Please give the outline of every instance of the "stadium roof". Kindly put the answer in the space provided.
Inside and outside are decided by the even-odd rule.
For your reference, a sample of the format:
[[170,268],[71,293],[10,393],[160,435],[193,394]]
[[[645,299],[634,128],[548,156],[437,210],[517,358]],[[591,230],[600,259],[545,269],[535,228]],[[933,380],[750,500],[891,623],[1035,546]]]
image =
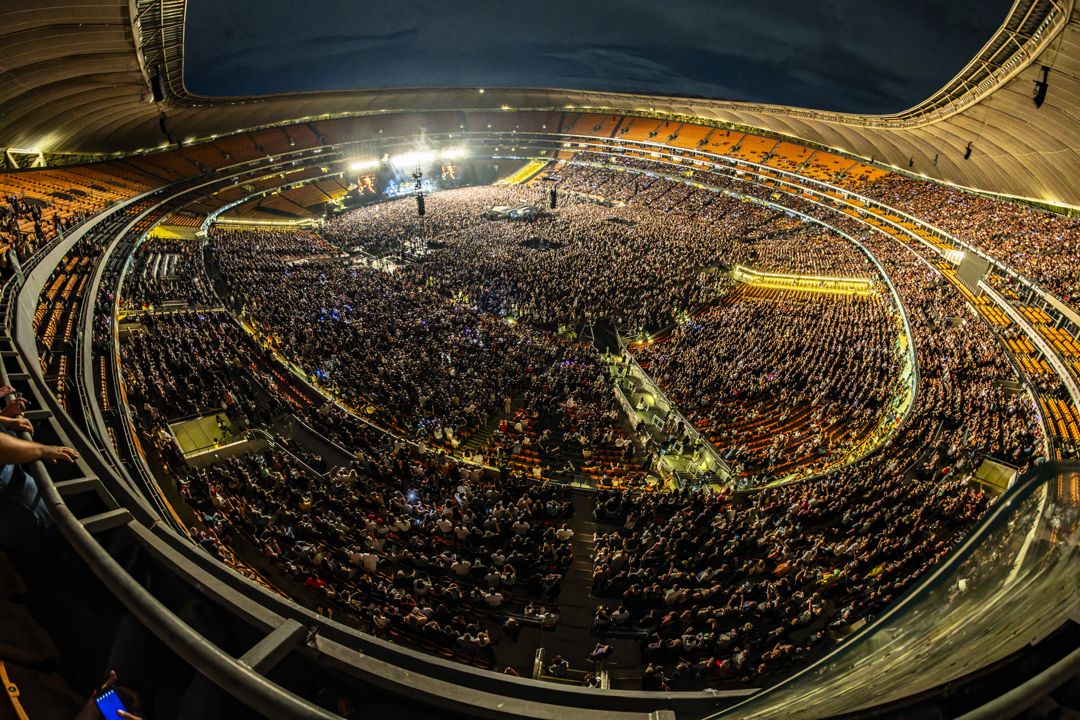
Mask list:
[[[163,127],[174,140],[199,139],[271,125],[332,117],[410,111],[459,110],[589,110],[737,124],[808,141],[850,155],[968,187],[1080,208],[1080,18],[1072,0],[1017,0],[1000,29],[962,71],[934,95],[906,111],[890,115],[855,115],[763,104],[558,89],[416,89],[327,92],[242,98],[210,98],[193,95],[184,85],[184,0],[30,0],[6,12],[0,30],[0,72],[5,79],[0,89],[0,148],[83,154],[124,153],[169,145]],[[1031,101],[1037,83],[1045,77],[1048,88],[1041,108]],[[155,103],[152,88],[157,77],[165,99]]]

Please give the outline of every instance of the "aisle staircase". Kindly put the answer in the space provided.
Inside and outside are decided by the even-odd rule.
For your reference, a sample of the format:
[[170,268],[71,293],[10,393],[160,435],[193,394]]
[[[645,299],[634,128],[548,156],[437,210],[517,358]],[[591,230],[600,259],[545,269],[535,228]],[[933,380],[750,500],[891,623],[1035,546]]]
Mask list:
[[468,451],[470,455],[480,451],[486,455],[489,444],[500,422],[504,415],[500,412],[497,416],[492,418],[482,427],[473,432],[466,441],[462,443],[459,449],[461,451]]
[[[593,517],[596,493],[574,490],[572,497],[574,513],[568,524],[574,532],[573,544],[574,560],[563,581],[559,607],[560,618],[554,632],[542,634],[540,642],[548,659],[561,655],[575,668],[594,670],[586,657],[600,638],[593,633],[593,618],[596,605],[603,602],[611,606],[611,601],[595,598],[592,594],[592,558],[598,526]],[[618,636],[610,634],[603,641],[612,645],[614,652],[604,666],[610,673],[611,688],[640,689],[641,675],[640,653],[637,634],[625,633]]]
[[[539,448],[538,438],[545,430],[550,429],[553,438],[548,444],[555,444],[555,438],[561,437],[560,419],[558,415],[541,414],[534,422],[525,422],[520,399],[514,399],[510,415],[500,412],[491,417],[487,423],[472,434],[460,445],[459,453],[483,453],[486,462],[490,464],[495,453],[493,441],[501,421],[505,418],[511,425],[520,419],[526,427],[524,435],[530,439],[529,445],[523,445],[520,452],[509,457],[506,464],[510,470],[529,474],[536,465],[558,472],[570,461],[577,470],[575,478],[567,478],[595,485],[605,476],[604,471],[595,469],[614,461],[619,467],[615,472],[607,474],[608,480],[620,480],[629,469],[638,466],[636,461],[628,465],[621,460],[621,453],[613,449],[595,451],[587,461],[584,457],[581,443],[576,440],[568,440],[560,444],[558,453],[543,452]],[[621,427],[621,431],[628,434],[629,427]],[[545,471],[543,476],[548,479],[551,475]]]

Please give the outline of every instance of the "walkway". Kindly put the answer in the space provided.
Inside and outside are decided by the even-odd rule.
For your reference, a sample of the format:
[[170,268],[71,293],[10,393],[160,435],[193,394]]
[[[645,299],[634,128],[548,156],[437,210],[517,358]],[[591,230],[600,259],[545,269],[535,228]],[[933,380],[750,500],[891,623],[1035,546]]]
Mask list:
[[[592,594],[592,556],[597,525],[593,517],[596,496],[594,492],[577,490],[572,495],[574,514],[569,523],[574,532],[573,544],[574,560],[562,583],[559,604],[560,618],[554,632],[545,632],[540,637],[539,646],[544,647],[549,660],[557,655],[562,655],[574,669],[591,670],[593,665],[586,658],[600,638],[593,634],[593,616],[596,605],[603,603],[612,604],[609,600],[594,598]],[[633,639],[610,639],[606,640],[613,646],[614,652],[606,666],[612,676],[612,686],[627,689],[640,689],[641,668],[638,642]]]

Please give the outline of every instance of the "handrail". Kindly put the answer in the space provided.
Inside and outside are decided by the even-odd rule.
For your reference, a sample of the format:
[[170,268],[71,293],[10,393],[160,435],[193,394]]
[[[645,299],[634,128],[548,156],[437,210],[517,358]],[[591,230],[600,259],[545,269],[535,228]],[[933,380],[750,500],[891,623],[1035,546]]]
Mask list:
[[[579,147],[570,149],[610,149],[622,151],[628,148],[677,161],[690,160],[711,165],[717,170],[721,165],[729,166],[744,165],[767,174],[773,174],[835,192],[873,206],[893,212],[922,227],[935,236],[962,247],[990,260],[994,266],[1021,282],[1069,318],[1074,325],[1080,328],[1080,315],[1028,277],[1020,275],[1010,267],[967,242],[946,233],[935,226],[875,199],[841,187],[831,185],[819,179],[746,159],[710,152],[696,148],[683,148],[653,141],[534,131],[516,132],[495,131],[489,132],[477,131],[466,133],[437,133],[427,135],[431,141],[446,139],[483,142],[489,139],[496,142],[512,140],[518,147],[538,141],[552,144],[554,149],[560,149],[568,142]],[[409,136],[393,136],[379,139],[380,147],[391,147],[404,143],[414,143],[416,138]],[[346,141],[325,145],[326,151],[343,152],[366,141]],[[244,201],[242,199],[219,210],[223,211]],[[239,163],[230,167],[239,167],[245,163]]]
[[[577,707],[579,717],[597,720],[644,720],[657,706],[673,699],[672,694],[616,690],[603,701],[621,703],[623,710],[602,710],[587,701],[591,698],[601,700],[592,690],[577,688],[552,689],[521,680],[466,667],[391,644],[321,617],[293,603],[272,597],[278,608],[267,603],[264,617],[275,625],[283,621],[281,610],[288,606],[291,614],[314,623],[327,638],[317,636],[306,646],[333,664],[346,663],[360,679],[402,691],[411,686],[415,697],[440,698],[490,717],[543,718],[550,720],[565,716],[566,707]],[[65,504],[45,465],[38,460],[29,467],[47,507],[63,535],[97,577],[163,644],[211,681],[264,716],[277,719],[337,717],[273,683],[245,663],[228,655],[195,631],[128,574],[97,541]],[[480,678],[491,683],[490,689],[476,689],[432,675],[421,678],[402,661],[409,655],[420,656],[433,670],[447,667],[462,677]],[[266,592],[248,579],[211,559],[185,539],[178,546],[187,549],[195,560],[218,564],[230,582]],[[135,516],[126,523],[134,535],[147,539],[160,533],[177,537],[168,527],[153,518],[148,525]],[[209,574],[189,574],[178,568],[177,573],[210,595],[235,591],[209,579]],[[680,693],[679,702],[700,705],[742,694],[736,693]],[[48,421],[62,444],[73,444],[59,421],[64,411],[58,406]],[[48,395],[39,387],[37,375],[30,369],[28,381],[35,396]],[[362,639],[360,648],[353,649],[340,644],[346,638]],[[526,697],[537,692],[565,706]],[[390,659],[381,659],[371,651],[390,648]],[[0,363],[0,382],[8,381],[6,369]],[[516,687],[522,696],[507,694],[508,689]],[[83,438],[74,444],[80,451],[87,441]],[[648,713],[633,707],[650,707]],[[124,499],[136,497],[129,490]]]
[[[240,331],[246,333],[256,345],[268,349],[276,362],[297,381],[301,383],[313,393],[325,399],[354,420],[375,432],[386,435],[406,445],[413,454],[418,454],[420,444],[392,428],[379,425],[357,413],[340,401],[336,395],[309,380],[304,370],[276,350],[260,343],[259,337],[245,326],[232,312],[226,312],[228,318],[235,323]],[[431,447],[444,452],[458,463],[473,466],[489,471],[496,471],[498,468],[454,455],[452,451],[446,447],[432,444]]]
[[1080,647],[1039,674],[982,706],[960,716],[956,720],[992,720],[996,718],[1016,717],[1036,704],[1075,675],[1080,668]]
[[1018,479],[1000,495],[994,505],[979,520],[960,544],[951,549],[946,557],[934,565],[927,574],[906,590],[883,612],[828,654],[788,678],[744,701],[721,711],[705,720],[743,717],[748,708],[801,680],[821,677],[827,669],[835,665],[839,657],[873,638],[879,629],[885,630],[893,619],[899,617],[931,591],[937,588],[942,580],[953,574],[1009,515],[1016,511],[1019,503],[1059,474],[1067,472],[1080,472],[1080,462],[1050,461],[1034,467]]
[[289,447],[282,444],[274,437],[269,433],[261,428],[255,428],[251,430],[251,434],[261,438],[261,439],[274,447],[279,449],[292,458],[294,462],[298,464],[300,468],[314,478],[326,479],[329,475],[329,471],[319,472],[314,469],[303,459],[294,453]]
[[731,467],[719,452],[681,412],[676,404],[670,400],[651,376],[643,370],[635,358],[629,353],[628,348],[620,334],[616,330],[616,338],[622,350],[622,356],[628,360],[636,370],[637,373],[664,402],[668,407],[668,416],[673,415],[682,426],[690,431],[691,437],[703,447],[713,459],[715,464],[723,471],[724,475],[721,480],[734,482],[735,474]]
[[[887,274],[873,255],[856,240],[838,229],[822,221],[795,210],[752,196],[747,196],[726,188],[710,188],[710,189],[765,205],[781,211],[797,214],[805,220],[828,228],[833,230],[847,239],[855,245],[873,262],[886,282],[903,319],[905,333],[908,339],[908,346],[909,360],[914,368],[911,381],[912,387],[911,396],[914,400],[918,385],[918,373],[917,364],[914,360],[914,345],[906,312]],[[705,441],[696,428],[683,417],[674,404],[657,388],[658,393],[673,410],[682,423],[690,430],[693,437],[700,441],[714,459],[717,465],[725,471],[730,478],[733,474],[729,465],[709,442]],[[623,167],[627,171],[664,178],[680,182],[687,182],[686,179],[641,169]],[[687,153],[706,156],[711,160],[718,159],[735,163],[735,159],[709,153],[687,150]],[[896,431],[909,416],[913,403],[909,403],[901,422],[894,425],[892,432],[882,438],[882,442]],[[670,146],[640,141],[625,141],[646,146],[650,146],[667,151],[673,150]],[[593,141],[601,139],[590,136],[566,135],[566,137],[576,138]],[[569,161],[573,164],[601,167],[599,164],[582,161]],[[331,146],[336,150],[356,143],[341,143]],[[662,152],[658,154],[676,159],[676,153]],[[525,135],[535,135],[543,137],[551,134],[539,133],[526,133]],[[528,144],[527,138],[522,138],[518,144]],[[597,143],[595,147],[611,147],[602,143]],[[364,422],[371,424],[366,418],[356,416]],[[385,142],[392,142],[398,138],[387,138]],[[228,206],[244,202],[242,198]],[[478,133],[482,136],[493,134],[487,133]],[[643,376],[649,376],[639,369]],[[292,367],[293,375],[298,375]],[[870,447],[869,452],[874,449]]]
[[39,460],[32,463],[32,473],[45,500],[51,516],[61,532],[92,571],[144,626],[150,630],[171,650],[219,687],[267,717],[288,720],[295,718],[329,720],[338,717],[286,690],[226,653],[195,631],[130,576],[95,540],[64,503],[43,463]]
[[[229,655],[200,635],[133,579],[121,565],[105,551],[67,506],[56,488],[46,465],[39,459],[29,464],[29,471],[52,519],[62,534],[90,569],[145,627],[155,634],[165,645],[217,685],[266,716],[286,720],[293,718],[328,720],[336,717],[277,685]],[[55,413],[47,419],[62,444],[71,444]],[[10,384],[6,367],[0,362],[0,383]],[[42,393],[32,375],[28,381],[37,393]],[[33,441],[30,433],[23,431],[18,434],[22,440]],[[138,523],[132,517],[129,522]]]
[[[81,318],[81,330],[76,345],[77,360],[75,374],[81,389],[92,386],[93,360],[93,330],[97,301],[103,277],[109,260],[121,241],[141,222],[181,198],[231,181],[252,172],[262,172],[307,161],[318,163],[326,161],[336,153],[314,153],[294,160],[295,150],[265,160],[235,164],[213,174],[196,176],[155,189],[116,206],[114,210],[121,210],[136,202],[161,194],[160,199],[147,207],[120,228],[110,240],[96,264],[80,310]],[[106,426],[98,403],[90,391],[81,392],[98,435],[104,433]],[[112,464],[119,474],[129,475],[103,434],[101,455]],[[80,230],[79,236],[114,215],[110,213],[96,216],[96,220]],[[153,493],[157,513],[166,519],[170,518],[162,506],[159,493]],[[65,242],[65,252],[73,245]],[[148,478],[140,471],[144,483]],[[25,328],[15,335],[20,337]],[[115,307],[110,310],[115,316]],[[112,329],[115,335],[115,321]]]
[[[101,223],[107,221],[112,215],[140,202],[147,197],[164,189],[156,188],[113,205],[107,213],[98,215],[81,224],[76,231],[68,234],[62,241],[49,249],[18,282],[9,282],[5,287],[5,293],[11,293],[8,307],[7,330],[15,347],[27,361],[28,370],[33,382],[41,384],[43,396],[58,406],[51,392],[44,388],[40,367],[36,361],[38,355],[36,334],[33,327],[33,317],[40,293],[48,277],[70,249],[88,232]],[[70,434],[80,442],[80,450],[84,460],[92,465],[96,472],[104,472],[106,468],[112,470],[121,481],[127,484],[129,479],[118,473],[114,464],[99,451],[96,444],[79,428],[72,423]],[[141,495],[134,494],[133,501],[149,518],[155,512]]]
[[[620,145],[612,145],[607,138],[601,138],[593,136],[565,134],[557,137],[577,140],[580,147],[622,150],[627,145],[635,146],[639,150],[648,151],[652,156],[667,158],[679,162],[687,158],[710,166],[712,172],[722,172],[731,169],[723,166],[750,166],[769,178],[772,174],[786,176],[850,196],[856,197],[867,204],[876,206],[898,214],[925,228],[934,235],[955,241],[937,228],[871,198],[865,197],[841,188],[837,188],[817,179],[743,159],[703,151],[696,149],[673,147],[667,144],[635,140],[619,140]],[[874,256],[848,235],[817,219],[807,216],[796,210],[775,205],[765,200],[751,196],[746,196],[755,202],[776,207],[786,212],[793,212],[818,224],[826,225],[856,244],[872,260],[888,283],[890,290],[896,299],[895,289]],[[544,142],[554,142],[552,133],[530,132],[515,136],[515,143],[528,145],[531,138],[540,138]],[[976,249],[977,252],[990,260],[995,266],[1006,270],[1026,284],[1032,286],[1029,281],[1002,265],[998,261]],[[637,168],[623,168],[624,169],[679,181],[684,179]],[[925,240],[907,228],[898,225],[898,229],[925,243]],[[478,138],[497,137],[503,133],[485,133],[481,132],[472,134]],[[334,150],[340,150],[356,143],[345,142],[328,146]],[[906,315],[901,302],[900,306],[905,325],[905,330],[910,340],[910,332]],[[400,138],[385,138],[383,142],[397,142]],[[739,196],[739,194],[726,189],[720,188],[723,192]],[[823,193],[828,199],[836,199],[832,194]],[[751,182],[741,178],[733,178],[723,175],[729,179]],[[880,218],[891,225],[896,225],[887,218]],[[911,407],[910,403],[903,419],[909,415]],[[805,186],[795,184],[796,188],[806,190]],[[811,200],[820,206],[828,208],[827,205]],[[592,164],[579,161],[575,163],[572,164]],[[917,384],[917,367],[914,382]],[[1045,291],[1037,289],[1045,297]],[[909,352],[913,346],[909,341]],[[782,182],[786,182],[781,178],[777,177]]]
[[[906,422],[914,408],[914,403],[919,383],[919,371],[907,313],[904,304],[900,299],[888,275],[875,256],[866,249],[862,244],[840,229],[821,220],[791,208],[780,206],[763,199],[752,196],[745,196],[735,191],[723,188],[717,188],[676,176],[631,166],[619,165],[608,165],[587,161],[569,159],[561,161],[568,164],[609,169],[613,167],[622,171],[658,177],[686,184],[693,184],[701,187],[720,190],[736,197],[740,197],[798,215],[811,222],[822,225],[840,234],[858,247],[870,258],[884,278],[900,309],[909,343],[907,348],[913,357],[912,362],[913,369],[911,402],[908,403],[903,416],[893,429],[898,429]],[[1020,327],[1034,344],[1041,349],[1072,396],[1076,385],[1069,376],[1058,356],[1051,351],[1047,353],[1048,346],[1026,322],[1019,322]],[[709,171],[720,175],[730,181],[765,187],[773,188],[743,177],[733,177],[727,174],[736,169],[723,167],[712,162]],[[934,253],[940,254],[940,250],[932,246],[923,238],[908,228],[898,225],[889,218],[879,218],[884,222],[895,227],[901,232],[914,238]],[[1011,317],[1016,316],[1015,310],[1002,298],[983,282],[982,286],[990,297]],[[1040,411],[1039,416],[1044,429],[1044,441],[1047,451],[1053,446],[1052,429],[1047,418]],[[1030,395],[1031,391],[1031,382],[1027,375],[1017,366],[1010,353],[1009,358],[1019,377],[1024,380]],[[800,195],[801,199],[832,212],[840,212],[836,208],[812,198]],[[833,466],[818,474],[804,478],[795,478],[794,480],[802,481],[827,475],[836,470],[838,466]],[[816,193],[821,193],[826,198],[836,200],[832,195],[816,190],[781,181],[786,185]],[[880,228],[866,222],[860,214],[851,218],[866,225],[873,230],[883,232]],[[652,153],[658,157],[666,157],[676,160],[681,159],[675,152]],[[763,176],[753,172],[749,174],[756,177],[771,177],[764,171],[766,166],[762,166],[756,163],[747,162],[763,171]],[[923,258],[915,253],[933,272],[940,275],[940,272]],[[825,185],[821,181],[796,175],[799,179],[804,179],[819,185]],[[657,159],[639,158],[646,161],[667,164]],[[882,208],[892,211],[891,207],[877,203]],[[940,236],[941,232],[931,226],[927,226]],[[519,140],[518,144],[528,145],[528,141]],[[781,190],[787,194],[794,194],[789,190]],[[872,448],[861,456],[864,457],[871,452]],[[926,225],[921,221],[911,218],[915,222]],[[589,147],[611,147],[606,145],[593,146]],[[697,151],[688,151],[692,154],[698,154]],[[731,158],[724,159],[734,162]],[[992,257],[988,259],[995,263]],[[785,171],[778,171],[790,175]],[[661,146],[669,149],[669,146]],[[769,171],[775,170],[770,167]],[[1080,403],[1076,403],[1079,408]]]
[[1042,335],[1033,329],[1028,321],[1009,303],[995,290],[982,280],[978,285],[1009,317],[1044,355],[1068,393],[1071,400],[1076,407],[1080,408],[1080,388],[1062,360]]

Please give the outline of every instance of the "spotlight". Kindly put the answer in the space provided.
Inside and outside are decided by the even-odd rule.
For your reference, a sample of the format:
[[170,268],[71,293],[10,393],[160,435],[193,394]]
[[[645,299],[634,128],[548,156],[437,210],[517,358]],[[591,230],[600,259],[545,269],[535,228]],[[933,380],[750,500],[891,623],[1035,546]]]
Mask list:
[[426,213],[424,196],[423,191],[423,173],[418,166],[417,170],[412,174],[415,182],[415,194],[417,205],[418,216],[422,218],[424,217]]

